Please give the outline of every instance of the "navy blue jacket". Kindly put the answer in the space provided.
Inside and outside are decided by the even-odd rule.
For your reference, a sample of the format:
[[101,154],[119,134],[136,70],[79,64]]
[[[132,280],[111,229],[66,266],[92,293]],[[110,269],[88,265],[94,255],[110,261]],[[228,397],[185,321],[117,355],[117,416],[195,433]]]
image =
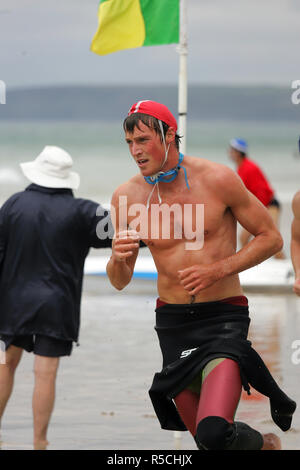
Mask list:
[[90,200],[75,198],[70,189],[53,189],[31,184],[26,190],[13,195],[4,204],[0,210],[0,334],[9,335],[41,334],[77,342],[80,322],[80,307],[84,262],[91,247],[98,248],[111,246],[111,238],[100,240],[96,233],[97,224],[109,219],[109,214],[102,209],[102,216],[96,215],[98,204]]

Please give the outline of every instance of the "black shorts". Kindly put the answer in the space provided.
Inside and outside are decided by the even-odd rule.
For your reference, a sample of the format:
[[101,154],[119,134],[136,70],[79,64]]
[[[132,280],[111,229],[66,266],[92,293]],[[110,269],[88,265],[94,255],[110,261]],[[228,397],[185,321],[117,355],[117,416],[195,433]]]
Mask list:
[[63,340],[43,335],[25,335],[15,336],[1,335],[0,333],[0,340],[4,342],[6,349],[11,345],[22,348],[28,352],[33,352],[33,353],[41,356],[52,357],[69,356],[72,351],[73,342],[68,340]]

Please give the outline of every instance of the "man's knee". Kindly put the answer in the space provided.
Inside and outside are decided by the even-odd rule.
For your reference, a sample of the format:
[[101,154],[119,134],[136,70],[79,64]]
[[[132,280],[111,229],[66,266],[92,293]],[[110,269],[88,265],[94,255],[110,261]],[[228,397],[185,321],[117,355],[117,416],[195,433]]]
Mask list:
[[234,435],[234,426],[223,418],[216,416],[208,416],[200,421],[197,427],[197,431],[196,433],[195,440],[199,449],[206,450],[221,450],[225,449],[232,440]]
[[54,358],[39,356],[36,355],[35,359],[34,370],[35,376],[37,379],[46,380],[51,380],[55,379],[57,372],[59,362],[59,358]]
[[20,361],[22,354],[23,350],[20,348],[13,345],[10,345],[4,354],[4,360],[2,365],[5,365],[7,369],[8,369],[12,372],[14,372],[18,365]]

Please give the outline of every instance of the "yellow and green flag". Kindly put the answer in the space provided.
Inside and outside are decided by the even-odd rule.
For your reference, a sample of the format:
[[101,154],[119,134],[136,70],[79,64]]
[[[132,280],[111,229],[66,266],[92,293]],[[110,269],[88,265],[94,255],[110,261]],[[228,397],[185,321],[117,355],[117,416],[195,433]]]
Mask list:
[[179,42],[179,6],[180,0],[100,0],[98,11],[98,29],[92,41],[91,48],[93,52],[101,55],[105,55],[120,50],[147,46],[177,43]]

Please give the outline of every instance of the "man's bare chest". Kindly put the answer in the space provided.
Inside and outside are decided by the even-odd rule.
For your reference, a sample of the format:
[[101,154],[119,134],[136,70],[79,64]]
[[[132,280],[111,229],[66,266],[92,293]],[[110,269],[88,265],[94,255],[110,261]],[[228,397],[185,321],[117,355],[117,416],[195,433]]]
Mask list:
[[220,199],[204,193],[203,191],[187,191],[181,192],[175,192],[171,195],[166,196],[162,194],[160,204],[157,193],[154,192],[148,208],[146,203],[144,194],[139,195],[135,200],[135,202],[131,201],[127,204],[126,211],[128,226],[138,232],[141,238],[151,244],[167,246],[179,240],[198,242],[198,249],[204,241],[214,236],[223,224],[226,208]]

